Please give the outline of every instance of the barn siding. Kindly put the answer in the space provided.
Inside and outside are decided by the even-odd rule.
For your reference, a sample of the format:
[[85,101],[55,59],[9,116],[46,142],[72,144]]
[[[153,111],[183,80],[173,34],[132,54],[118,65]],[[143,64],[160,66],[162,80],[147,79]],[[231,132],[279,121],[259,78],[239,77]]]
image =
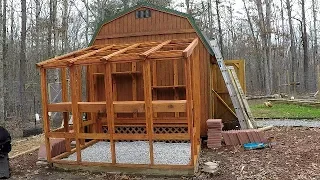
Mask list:
[[[151,18],[146,18],[136,19],[135,15],[135,11],[129,13],[108,23],[103,25],[94,41],[93,45],[119,43],[126,43],[150,41],[162,41],[170,39],[176,39],[193,38],[198,36],[192,26],[186,18],[152,9],[151,14]],[[210,55],[201,41],[198,46],[199,47],[194,50],[199,52],[199,64],[200,78],[196,80],[200,83],[200,87],[193,87],[199,90],[200,96],[200,100],[198,103],[200,107],[198,107],[200,112],[195,112],[195,115],[200,117],[201,135],[206,136],[206,120],[211,117],[209,116],[212,111],[210,103],[210,77],[209,73],[210,69]],[[171,72],[169,73],[162,73],[162,82],[157,85],[166,85],[174,83],[171,74],[173,66],[167,65],[157,65],[157,72]],[[126,95],[131,98],[131,91],[122,91],[120,96],[124,96]],[[116,70],[121,71],[128,68],[126,65],[118,65]],[[184,77],[184,73],[180,69],[179,73],[179,77]],[[163,94],[159,93],[159,97],[165,98],[165,91]],[[131,86],[121,87],[122,88],[128,88]],[[139,92],[144,92],[142,90],[136,90]],[[139,10],[146,9],[144,8],[140,8]],[[167,94],[171,97],[170,93]]]

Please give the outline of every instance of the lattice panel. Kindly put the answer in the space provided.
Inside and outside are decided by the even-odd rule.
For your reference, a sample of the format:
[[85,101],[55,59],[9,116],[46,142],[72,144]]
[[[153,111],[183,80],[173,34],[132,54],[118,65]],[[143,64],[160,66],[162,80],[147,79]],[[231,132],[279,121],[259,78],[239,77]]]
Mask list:
[[[188,128],[186,127],[154,127],[154,133],[157,134],[166,134],[183,133],[188,133]],[[146,134],[146,127],[127,126],[125,127],[121,126],[123,127],[116,127],[115,132],[116,133],[137,134]],[[108,133],[108,128],[107,126],[103,126],[102,129],[103,133]]]
[[128,126],[130,127],[116,127],[115,132],[115,133],[119,133],[134,134],[146,134],[146,128],[144,127],[132,127]]
[[190,143],[190,141],[188,140],[154,140],[154,142],[158,142],[173,143]]
[[102,126],[102,132],[104,133],[108,133],[108,127],[106,126]]
[[[169,133],[167,134],[178,133],[186,133],[188,132],[188,128],[186,127],[155,127],[154,129],[154,133],[159,134],[164,134]],[[115,133],[135,134],[146,134],[146,128],[144,127],[135,127],[130,126],[126,127],[116,127]],[[188,140],[156,140],[153,142],[158,142],[175,143],[190,143],[190,141]],[[103,133],[108,133],[108,128],[107,126],[104,126],[102,127]],[[118,142],[131,142],[134,140],[121,140]]]
[[154,133],[157,134],[165,134],[180,133],[188,133],[188,128],[186,127],[154,127]]
[[[115,129],[115,133],[119,133],[120,135],[120,133],[129,134],[146,134],[146,128],[144,127],[128,126],[124,127],[116,127]],[[103,133],[108,133],[108,128],[107,126],[104,126],[102,127]]]

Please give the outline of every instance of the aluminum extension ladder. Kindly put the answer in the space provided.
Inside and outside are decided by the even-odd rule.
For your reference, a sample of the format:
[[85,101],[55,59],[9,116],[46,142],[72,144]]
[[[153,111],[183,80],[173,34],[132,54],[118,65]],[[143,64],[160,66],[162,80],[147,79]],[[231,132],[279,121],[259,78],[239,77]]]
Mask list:
[[227,88],[238,119],[241,129],[255,128],[254,120],[248,104],[246,98],[240,85],[240,83],[233,67],[227,67],[224,62],[221,52],[217,44],[216,40],[212,40],[210,41],[211,47],[215,55],[216,59],[224,80]]

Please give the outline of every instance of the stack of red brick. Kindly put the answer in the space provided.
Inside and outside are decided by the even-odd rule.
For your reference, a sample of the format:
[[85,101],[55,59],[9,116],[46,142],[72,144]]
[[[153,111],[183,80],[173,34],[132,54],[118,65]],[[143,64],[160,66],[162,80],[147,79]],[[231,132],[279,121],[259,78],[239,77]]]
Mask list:
[[254,142],[261,143],[265,143],[267,142],[266,138],[265,138],[262,130],[252,129],[249,129],[245,130],[237,130],[223,131],[222,134],[224,141],[226,145],[242,145],[246,143]]
[[221,119],[210,119],[208,120],[207,121],[208,131],[207,135],[208,135],[207,147],[210,148],[217,148],[221,147],[221,135],[223,126],[222,121]]

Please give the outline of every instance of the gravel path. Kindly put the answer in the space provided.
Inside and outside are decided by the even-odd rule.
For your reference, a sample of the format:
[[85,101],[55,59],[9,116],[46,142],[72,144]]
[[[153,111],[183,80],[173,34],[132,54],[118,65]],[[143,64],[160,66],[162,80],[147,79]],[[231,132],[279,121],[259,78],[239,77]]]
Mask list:
[[273,119],[271,120],[257,120],[256,123],[258,127],[269,126],[271,125],[280,127],[281,126],[298,127],[320,127],[320,121],[315,120],[301,119]]
[[[190,159],[190,143],[174,143],[154,142],[154,160],[155,164],[164,164],[181,165],[185,165],[189,163]],[[117,142],[115,146],[116,150],[116,159],[117,163],[142,164],[149,164],[149,143],[144,141],[137,141],[133,142]],[[99,142],[81,151],[81,154],[83,161],[92,162],[106,162],[111,163],[110,142]],[[76,153],[71,155],[65,160],[69,160],[76,161]]]

